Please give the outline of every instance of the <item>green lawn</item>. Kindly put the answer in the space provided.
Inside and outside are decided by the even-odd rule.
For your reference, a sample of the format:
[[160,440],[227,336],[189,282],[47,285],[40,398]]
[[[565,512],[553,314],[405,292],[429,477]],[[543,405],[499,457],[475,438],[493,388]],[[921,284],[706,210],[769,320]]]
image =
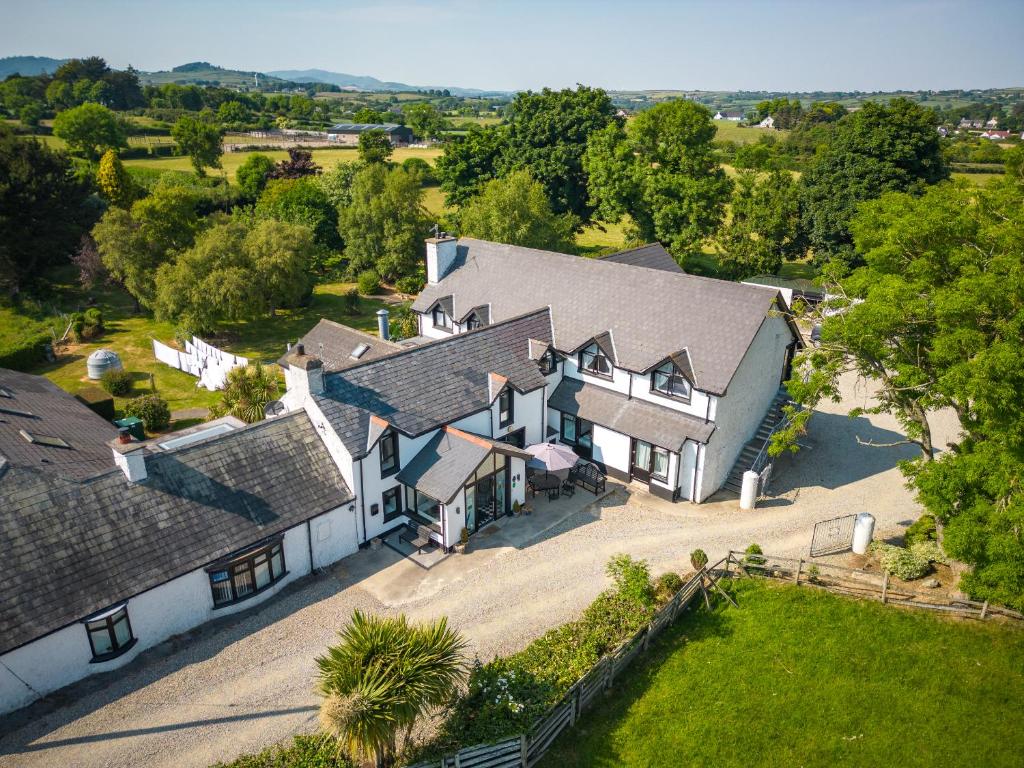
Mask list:
[[[129,167],[144,167],[167,171],[171,170],[192,172],[192,166],[188,156],[125,159],[124,164]],[[329,169],[339,162],[351,162],[359,158],[355,149],[323,149],[313,151],[313,160],[325,169]],[[395,150],[391,159],[396,163],[412,157],[422,158],[431,163],[441,154],[441,149],[434,147],[423,148],[409,147],[402,147]],[[222,160],[223,171],[231,182],[235,182],[235,172],[253,152],[228,152],[223,155]],[[276,161],[286,159],[288,155],[286,150],[270,150],[259,152]],[[222,171],[210,170],[211,175],[218,175]]]
[[961,179],[965,180],[971,184],[979,186],[986,186],[996,180],[1004,176],[1003,172],[991,173],[966,173],[953,171],[950,176],[954,179]]
[[761,135],[771,134],[781,141],[788,135],[789,130],[780,130],[762,129],[754,127],[742,127],[735,122],[721,120],[713,122],[717,129],[715,138],[719,140],[730,140],[740,144],[756,143]]
[[[153,355],[151,340],[155,338],[165,343],[174,342],[173,323],[156,321],[151,315],[135,313],[131,298],[117,288],[91,290],[103,312],[106,329],[102,338],[71,347],[54,363],[38,367],[29,372],[43,375],[71,393],[95,384],[86,378],[86,359],[95,349],[108,348],[118,353],[126,369],[135,374],[136,384],[133,396],[150,392],[150,373],[157,391],[169,404],[172,410],[196,407],[210,407],[220,396],[195,385],[198,379],[156,361]],[[274,362],[284,353],[287,343],[295,341],[324,317],[371,332],[376,332],[376,310],[386,305],[381,300],[360,298],[360,313],[351,317],[343,312],[341,295],[353,285],[342,283],[318,284],[308,306],[293,310],[279,310],[276,316],[225,326],[223,340],[207,339],[230,352],[256,360]],[[53,327],[59,337],[65,328],[53,312],[32,313],[9,307],[0,307],[0,345]],[[55,297],[45,308],[66,312],[74,311],[84,304],[84,294],[73,281],[73,271],[65,270],[55,277]],[[115,398],[115,405],[120,415],[127,398]]]
[[736,583],[738,610],[719,601],[714,611],[686,614],[640,657],[613,691],[559,738],[541,765],[549,768],[604,767],[755,766],[759,768],[805,766],[1020,766],[1024,743],[1020,706],[1024,699],[1024,632],[1021,628],[953,621],[796,587],[745,581]]

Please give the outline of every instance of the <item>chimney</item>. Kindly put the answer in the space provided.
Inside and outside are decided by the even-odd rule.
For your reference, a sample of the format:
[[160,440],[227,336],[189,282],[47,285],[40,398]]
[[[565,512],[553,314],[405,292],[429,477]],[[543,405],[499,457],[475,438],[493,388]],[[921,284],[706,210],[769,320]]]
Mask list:
[[389,326],[389,312],[385,309],[381,309],[376,312],[378,327],[378,332],[381,339],[386,341],[390,339]]
[[441,280],[452,270],[456,259],[457,249],[457,240],[444,232],[438,232],[436,236],[426,240],[426,259],[427,283],[431,285],[437,284]]
[[145,457],[145,452],[143,444],[134,440],[126,428],[119,428],[118,437],[110,443],[113,453],[115,463],[122,471],[130,482],[134,483],[144,481],[148,476]]
[[288,364],[290,373],[289,380],[294,387],[303,397],[307,394],[323,394],[324,386],[322,362],[317,356],[306,353],[303,343],[299,342],[292,349],[285,358]]

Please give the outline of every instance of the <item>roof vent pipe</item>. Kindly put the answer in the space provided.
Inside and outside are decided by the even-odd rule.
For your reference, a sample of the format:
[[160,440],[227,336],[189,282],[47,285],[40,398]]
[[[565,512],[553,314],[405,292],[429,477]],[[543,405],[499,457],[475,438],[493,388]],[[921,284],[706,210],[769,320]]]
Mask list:
[[305,354],[304,349],[304,345],[301,341],[295,345],[295,354],[298,356],[302,356]]
[[389,324],[389,312],[385,309],[379,309],[376,313],[378,325],[378,332],[381,339],[386,341],[390,339]]

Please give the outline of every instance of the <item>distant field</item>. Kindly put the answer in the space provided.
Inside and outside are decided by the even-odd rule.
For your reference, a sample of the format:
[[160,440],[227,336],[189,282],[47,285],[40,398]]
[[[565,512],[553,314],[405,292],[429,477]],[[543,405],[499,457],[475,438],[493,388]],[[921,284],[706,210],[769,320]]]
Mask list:
[[[166,171],[192,171],[190,159],[186,157],[127,159],[123,163],[129,167],[143,167]],[[325,169],[330,169],[340,162],[351,162],[359,158],[356,149],[327,149],[313,151],[313,160]],[[439,148],[403,148],[397,148],[392,156],[393,161],[400,162],[412,157],[421,158],[431,163],[442,153]],[[225,154],[222,159],[223,171],[231,182],[235,182],[235,174],[237,170],[253,152],[231,152]],[[276,161],[286,159],[288,155],[285,150],[271,150],[258,153],[266,155]],[[219,174],[218,170],[211,170],[210,174]]]
[[752,127],[741,127],[736,122],[721,120],[713,122],[717,128],[716,138],[720,140],[730,140],[740,144],[756,143],[761,135],[770,134],[781,140],[788,134],[789,130],[781,130],[763,129]]
[[485,126],[499,124],[502,118],[496,117],[469,117],[461,116],[459,117],[449,117],[448,120],[457,128],[467,128],[472,125],[476,125]]
[[970,173],[955,172],[951,173],[951,178],[965,180],[971,184],[978,186],[986,186],[995,180],[1002,177],[1003,173]]

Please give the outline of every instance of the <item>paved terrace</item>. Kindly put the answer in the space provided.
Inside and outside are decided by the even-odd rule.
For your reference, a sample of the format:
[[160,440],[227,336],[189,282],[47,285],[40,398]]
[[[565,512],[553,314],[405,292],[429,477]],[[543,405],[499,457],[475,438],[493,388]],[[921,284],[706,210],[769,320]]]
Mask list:
[[[914,447],[871,448],[856,440],[889,443],[899,438],[894,421],[880,415],[848,420],[844,410],[868,400],[849,380],[845,402],[815,416],[805,452],[781,462],[771,498],[755,511],[741,512],[734,496],[701,505],[669,504],[633,488],[609,483],[610,493],[598,501],[586,490],[552,503],[538,497],[533,516],[502,520],[474,537],[469,554],[448,557],[427,570],[386,548],[361,552],[341,562],[329,573],[300,582],[251,612],[207,626],[149,652],[128,667],[109,676],[89,681],[0,722],[0,766],[37,767],[60,765],[82,768],[147,765],[153,768],[201,768],[315,728],[314,658],[330,643],[354,609],[393,614],[403,612],[417,620],[446,614],[482,658],[518,649],[545,630],[576,616],[608,582],[603,569],[608,557],[621,551],[650,560],[654,572],[689,570],[688,553],[700,546],[713,560],[754,540],[775,554],[806,555],[813,522],[841,514],[871,510],[882,536],[898,533],[919,511],[894,464],[897,459],[915,455]],[[936,445],[944,445],[954,421],[944,418],[936,426]]]

